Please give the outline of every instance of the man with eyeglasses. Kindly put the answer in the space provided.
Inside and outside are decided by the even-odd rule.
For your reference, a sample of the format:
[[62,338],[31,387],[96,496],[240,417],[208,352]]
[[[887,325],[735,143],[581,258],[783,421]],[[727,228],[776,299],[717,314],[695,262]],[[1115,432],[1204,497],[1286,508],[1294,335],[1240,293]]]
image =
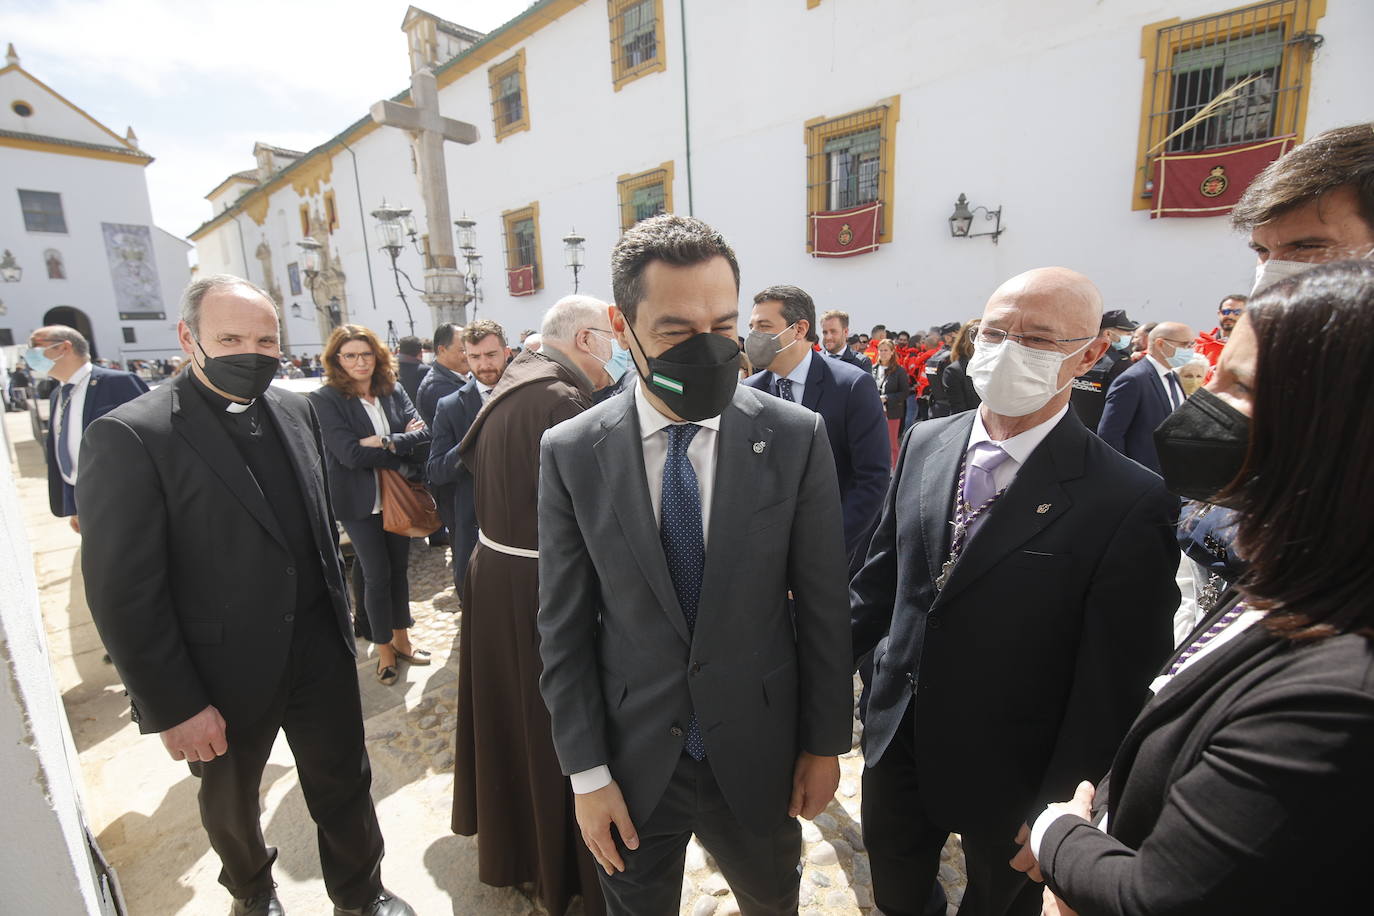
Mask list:
[[30,337],[29,348],[24,354],[26,363],[31,369],[57,381],[50,395],[49,427],[46,447],[50,508],[54,516],[67,517],[73,530],[81,532],[75,489],[78,470],[79,445],[85,430],[95,419],[148,391],[148,385],[135,374],[96,366],[91,362],[89,341],[80,332],[70,327],[55,325],[37,329]]
[[1040,913],[1040,890],[1008,866],[1018,834],[1057,789],[1071,792],[1083,772],[1103,772],[1144,699],[1149,678],[1171,647],[1170,616],[1178,601],[1173,520],[1178,505],[1160,479],[1091,436],[1069,406],[1071,381],[1098,361],[1109,344],[1100,331],[1102,299],[1089,279],[1065,268],[1043,268],[1012,278],[995,291],[985,309],[967,372],[983,402],[978,409],[917,424],[906,437],[866,562],[850,585],[855,659],[873,651],[873,674],[864,730],[863,830],[873,875],[875,904],[889,916],[945,913],[944,898],[935,881],[941,849],[950,833],[960,833],[969,879],[960,912],[982,916]]
[[1097,431],[1100,437],[1118,451],[1157,473],[1161,472],[1153,436],[1154,429],[1187,397],[1174,371],[1195,359],[1193,344],[1196,334],[1190,326],[1175,322],[1161,322],[1150,332],[1147,355],[1121,374],[1109,389]]
[[1193,345],[1194,352],[1206,358],[1210,366],[1215,366],[1233,329],[1243,314],[1249,297],[1243,294],[1232,294],[1225,297],[1218,306],[1218,326],[1208,332],[1200,332]]

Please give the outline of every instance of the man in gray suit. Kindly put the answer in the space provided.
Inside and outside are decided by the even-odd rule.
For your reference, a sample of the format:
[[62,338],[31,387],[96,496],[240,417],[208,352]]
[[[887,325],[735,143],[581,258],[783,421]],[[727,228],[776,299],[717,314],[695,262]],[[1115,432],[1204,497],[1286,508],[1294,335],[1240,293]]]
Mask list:
[[677,913],[688,839],[694,832],[716,860],[746,915],[796,913],[801,815],[812,819],[830,802],[838,782],[838,755],[851,749],[852,702],[845,559],[837,478],[822,419],[802,407],[737,385],[738,264],[725,239],[699,220],[663,214],[641,222],[622,236],[611,257],[615,300],[608,321],[619,345],[630,351],[639,380],[624,393],[550,430],[542,439],[539,499],[541,682],[561,766],[572,779],[578,826],[600,865],[609,913]]

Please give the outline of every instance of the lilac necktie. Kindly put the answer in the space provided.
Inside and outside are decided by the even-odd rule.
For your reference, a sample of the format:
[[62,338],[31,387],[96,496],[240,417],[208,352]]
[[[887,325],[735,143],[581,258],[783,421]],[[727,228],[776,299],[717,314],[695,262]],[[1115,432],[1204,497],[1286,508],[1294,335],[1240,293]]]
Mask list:
[[[1010,457],[1000,446],[990,442],[985,441],[977,444],[968,458],[964,497],[971,511],[979,509],[996,495],[998,490],[992,473]],[[982,512],[969,526],[968,537],[972,536],[983,521]]]

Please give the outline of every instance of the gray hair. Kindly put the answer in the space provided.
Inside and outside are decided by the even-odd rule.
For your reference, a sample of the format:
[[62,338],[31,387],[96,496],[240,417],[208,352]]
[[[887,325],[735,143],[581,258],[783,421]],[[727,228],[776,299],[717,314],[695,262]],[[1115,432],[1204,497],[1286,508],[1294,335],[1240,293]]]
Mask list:
[[240,286],[246,287],[273,304],[275,313],[275,302],[267,292],[253,283],[237,276],[226,274],[215,274],[191,282],[182,293],[180,304],[180,316],[195,337],[199,339],[201,306],[204,298],[209,292]]
[[56,341],[66,341],[71,343],[73,351],[81,358],[89,358],[90,348],[87,338],[76,329],[63,325],[48,325],[35,330],[29,339],[39,337]]
[[587,328],[606,330],[609,324],[608,304],[593,297],[582,295],[568,295],[557,301],[544,316],[540,329],[540,338],[558,343],[571,343],[580,331]]

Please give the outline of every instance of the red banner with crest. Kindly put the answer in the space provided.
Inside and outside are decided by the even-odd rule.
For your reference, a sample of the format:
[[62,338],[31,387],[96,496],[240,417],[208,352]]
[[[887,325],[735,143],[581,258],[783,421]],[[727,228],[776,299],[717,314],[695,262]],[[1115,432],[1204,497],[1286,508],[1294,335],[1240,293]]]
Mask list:
[[842,210],[811,213],[813,247],[812,256],[831,258],[848,257],[877,250],[881,223],[881,202],[874,202]]
[[519,267],[508,269],[508,291],[511,296],[525,296],[533,294],[536,290],[535,285],[533,265],[525,265]]
[[1156,159],[1154,175],[1154,203],[1151,209],[1151,218],[1219,216],[1229,212],[1249,185],[1262,170],[1294,146],[1295,136],[1289,135],[1264,141],[1215,149],[1200,153],[1166,153]]

